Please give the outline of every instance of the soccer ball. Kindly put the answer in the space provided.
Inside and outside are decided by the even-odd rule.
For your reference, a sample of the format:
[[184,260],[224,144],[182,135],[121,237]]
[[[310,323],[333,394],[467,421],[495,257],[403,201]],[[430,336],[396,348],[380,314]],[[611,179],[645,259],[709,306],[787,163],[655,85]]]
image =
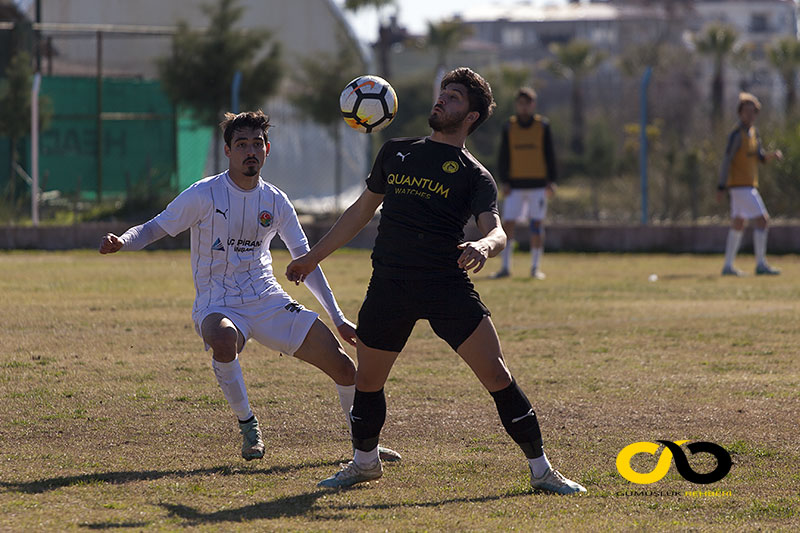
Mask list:
[[390,124],[396,114],[398,106],[398,101],[395,91],[387,81],[377,76],[371,75],[364,75],[352,80],[343,90],[340,96],[340,109],[346,123],[352,128],[363,133],[369,133],[383,129]]

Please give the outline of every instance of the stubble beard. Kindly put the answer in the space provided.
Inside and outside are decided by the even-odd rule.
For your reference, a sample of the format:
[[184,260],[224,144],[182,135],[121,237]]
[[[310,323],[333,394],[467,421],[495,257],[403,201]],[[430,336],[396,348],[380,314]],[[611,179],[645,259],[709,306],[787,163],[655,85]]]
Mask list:
[[458,131],[462,123],[468,112],[468,111],[460,116],[453,116],[445,114],[440,108],[438,117],[433,111],[428,119],[428,123],[432,130],[436,132],[448,134]]

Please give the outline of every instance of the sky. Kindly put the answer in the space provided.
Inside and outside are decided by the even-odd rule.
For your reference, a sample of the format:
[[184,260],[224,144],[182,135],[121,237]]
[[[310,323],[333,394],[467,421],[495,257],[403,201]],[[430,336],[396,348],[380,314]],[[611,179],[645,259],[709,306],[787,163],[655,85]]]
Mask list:
[[[458,0],[454,2],[438,0],[396,0],[399,7],[398,19],[401,26],[407,27],[410,32],[416,34],[427,34],[427,21],[438,21],[444,19],[451,18],[456,14],[474,7],[494,4],[507,5],[517,4],[521,0]],[[348,11],[343,10],[347,19],[360,39],[369,42],[374,42],[377,38],[378,19],[374,9],[366,8],[354,14]],[[527,0],[532,3],[540,5],[557,4],[564,4],[567,0]],[[340,7],[344,4],[344,0],[335,0]],[[388,14],[393,12],[390,8],[385,10]]]

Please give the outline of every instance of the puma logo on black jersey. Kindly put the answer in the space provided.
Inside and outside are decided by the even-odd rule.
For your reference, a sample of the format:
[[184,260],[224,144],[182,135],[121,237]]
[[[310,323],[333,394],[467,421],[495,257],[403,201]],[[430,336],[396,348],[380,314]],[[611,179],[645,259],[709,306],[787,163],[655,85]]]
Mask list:
[[228,209],[224,210],[226,211],[219,210],[221,209],[216,209],[216,213],[218,213],[222,215],[227,220],[227,214]]
[[402,162],[404,162],[405,158],[409,155],[410,155],[410,152],[405,154],[402,154],[402,153],[398,151],[396,155],[400,157]]

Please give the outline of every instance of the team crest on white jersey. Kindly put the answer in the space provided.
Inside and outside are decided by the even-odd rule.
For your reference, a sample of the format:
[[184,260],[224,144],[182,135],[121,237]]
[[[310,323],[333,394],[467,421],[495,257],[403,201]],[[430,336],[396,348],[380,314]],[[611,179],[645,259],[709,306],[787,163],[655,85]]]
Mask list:
[[263,210],[259,215],[259,222],[262,227],[269,227],[272,223],[273,215],[269,211]]
[[218,237],[211,247],[212,252],[213,251],[225,251],[225,249],[222,244],[220,239]]

